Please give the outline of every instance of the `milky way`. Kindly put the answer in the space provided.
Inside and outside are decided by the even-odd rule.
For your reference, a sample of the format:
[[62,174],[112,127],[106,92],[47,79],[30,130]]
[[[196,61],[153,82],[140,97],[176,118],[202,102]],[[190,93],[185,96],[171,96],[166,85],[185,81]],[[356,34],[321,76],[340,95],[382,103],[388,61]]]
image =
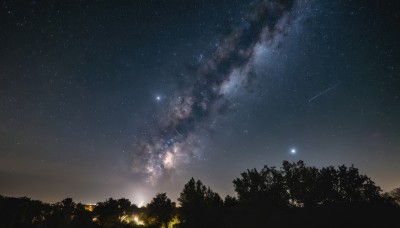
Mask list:
[[210,128],[209,121],[227,112],[234,105],[227,97],[232,91],[246,87],[254,76],[253,65],[256,49],[260,47],[274,48],[279,39],[284,33],[290,21],[290,13],[295,1],[285,0],[279,1],[260,1],[253,4],[253,8],[245,20],[238,26],[234,27],[230,33],[222,38],[216,46],[216,50],[193,71],[177,94],[170,102],[167,113],[157,122],[157,130],[153,132],[147,137],[139,139],[132,158],[132,168],[134,172],[144,174],[148,182],[155,184],[162,177],[170,176],[182,164],[188,163],[192,159],[198,156],[197,152],[201,143],[198,138],[199,132],[206,131]]

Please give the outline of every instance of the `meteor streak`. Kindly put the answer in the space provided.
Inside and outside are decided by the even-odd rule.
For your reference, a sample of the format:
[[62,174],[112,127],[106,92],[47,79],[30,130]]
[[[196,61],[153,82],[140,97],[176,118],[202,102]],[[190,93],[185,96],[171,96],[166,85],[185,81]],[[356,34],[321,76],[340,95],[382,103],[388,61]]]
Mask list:
[[325,90],[312,97],[307,101],[310,102],[321,96],[326,93],[329,92],[329,91],[334,89],[339,86],[342,82],[339,82]]

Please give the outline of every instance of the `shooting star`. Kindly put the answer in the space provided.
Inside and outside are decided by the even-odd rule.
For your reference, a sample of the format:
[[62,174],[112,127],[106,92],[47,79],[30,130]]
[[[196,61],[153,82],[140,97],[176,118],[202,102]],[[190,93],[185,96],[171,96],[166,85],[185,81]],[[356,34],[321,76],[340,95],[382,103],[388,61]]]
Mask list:
[[307,101],[310,102],[321,96],[326,93],[330,91],[331,90],[332,90],[339,86],[342,82],[339,82],[334,85],[323,91],[312,97]]

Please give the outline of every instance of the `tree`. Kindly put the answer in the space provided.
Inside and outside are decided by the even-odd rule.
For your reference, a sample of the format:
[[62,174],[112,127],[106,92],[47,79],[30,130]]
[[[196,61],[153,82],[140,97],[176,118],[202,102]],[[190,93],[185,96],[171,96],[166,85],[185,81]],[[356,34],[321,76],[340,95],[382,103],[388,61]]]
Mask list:
[[304,207],[316,207],[322,205],[327,205],[335,203],[347,204],[374,203],[382,200],[381,193],[380,195],[381,189],[368,177],[359,173],[358,169],[353,166],[348,167],[344,165],[339,166],[336,170],[334,167],[327,167],[319,169],[315,167],[306,166],[303,161],[299,161],[296,163],[290,163],[284,160],[282,168],[282,173],[284,177],[288,192],[289,192],[291,201],[294,205]]
[[224,207],[229,208],[234,208],[238,206],[238,199],[237,201],[236,197],[232,197],[229,195],[227,195],[224,200]]
[[96,224],[94,223],[92,219],[92,215],[90,211],[86,210],[85,211],[85,206],[80,203],[79,203],[75,205],[74,218],[72,224],[73,227],[80,227],[84,228],[91,227],[95,227]]
[[395,204],[400,207],[400,188],[395,188],[397,189],[392,189],[394,190],[390,191],[389,196],[393,198]]
[[339,196],[338,202],[351,203],[371,203],[376,202],[382,200],[380,193],[382,190],[369,178],[365,175],[360,175],[358,169],[353,166],[349,167],[343,165],[338,167],[337,185],[336,189]]
[[49,216],[46,221],[47,225],[53,227],[73,227],[72,225],[72,221],[74,217],[74,213],[75,205],[72,198],[65,198],[65,199],[51,206],[51,212]]
[[223,202],[220,196],[216,193],[211,190],[210,187],[206,187],[200,180],[196,181],[192,177],[185,186],[178,199],[181,206],[180,210],[182,219],[183,225],[189,227],[213,227],[217,226],[220,218],[218,217],[221,213],[221,210],[223,206]]
[[265,166],[259,173],[256,169],[248,170],[245,172],[241,173],[241,178],[236,178],[233,182],[235,190],[238,195],[239,201],[242,205],[246,204],[252,207],[285,207],[289,204],[288,194],[285,188],[285,182],[284,177],[280,171],[275,169],[275,167],[271,167]]
[[238,178],[233,181],[234,187],[242,204],[248,204],[259,207],[285,207],[290,206],[311,208],[335,203],[349,204],[372,203],[382,202],[381,189],[369,178],[365,175],[361,175],[358,170],[354,166],[348,167],[344,165],[340,166],[336,169],[333,167],[328,167],[320,169],[306,165],[302,160],[295,163],[290,163],[287,161],[283,161],[282,168],[278,170],[272,167],[265,166],[259,173],[256,169],[248,170],[241,174],[241,178]]
[[323,205],[332,205],[339,201],[341,197],[340,196],[337,190],[338,174],[337,170],[332,166],[328,166],[330,167],[325,167],[321,168],[319,172],[318,189],[318,195],[320,198],[318,204]]
[[[284,222],[290,221],[282,215],[288,215],[293,212],[302,213],[299,215],[305,222],[321,222],[332,219],[332,214],[343,219],[338,221],[353,220],[359,222],[378,221],[373,219],[367,220],[363,219],[364,213],[376,214],[380,211],[373,208],[385,208],[389,210],[388,199],[380,193],[381,189],[369,178],[365,175],[361,175],[358,170],[353,166],[349,167],[342,165],[337,168],[331,167],[319,168],[308,166],[302,161],[294,163],[283,161],[282,167],[279,170],[272,167],[265,166],[260,172],[254,169],[241,173],[241,177],[237,178],[233,181],[234,187],[239,199],[239,206],[243,218],[238,222],[246,220],[246,224],[240,224],[243,226],[267,226],[273,224],[280,225]],[[294,225],[289,222],[285,225]]]
[[45,221],[50,213],[50,205],[40,202],[42,201],[32,200],[30,198],[24,197],[17,198],[11,197],[0,196],[0,227],[45,227]]
[[295,163],[290,163],[284,160],[282,167],[282,175],[284,176],[286,187],[290,197],[290,203],[297,206],[308,207],[314,207],[318,205],[321,201],[320,180],[320,172],[317,168],[313,167],[307,167],[302,160]]
[[106,227],[112,227],[119,226],[121,223],[123,217],[128,215],[130,211],[132,208],[131,203],[128,199],[122,198],[117,200],[112,198],[110,198],[104,202],[101,202],[97,203],[96,207],[94,208],[93,213],[101,226]]
[[148,212],[151,217],[155,218],[157,224],[162,224],[167,228],[168,226],[168,222],[173,218],[175,207],[175,203],[170,200],[167,196],[166,193],[158,193],[147,206]]

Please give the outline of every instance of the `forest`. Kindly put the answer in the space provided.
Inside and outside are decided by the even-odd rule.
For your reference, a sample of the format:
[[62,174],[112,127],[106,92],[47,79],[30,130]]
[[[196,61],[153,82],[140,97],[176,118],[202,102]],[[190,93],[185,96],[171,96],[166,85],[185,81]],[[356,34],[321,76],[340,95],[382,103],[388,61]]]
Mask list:
[[176,203],[169,198],[166,193],[159,193],[145,206],[139,207],[126,198],[116,199],[111,198],[93,205],[86,205],[74,202],[70,197],[53,204],[47,203],[25,197],[18,198],[14,197],[0,196],[0,227],[60,227],[64,228],[75,227],[169,227],[270,227],[309,226],[340,227],[371,225],[382,227],[400,225],[400,187],[386,193],[367,176],[360,173],[358,169],[353,166],[324,167],[320,168],[306,165],[303,161],[293,162],[283,161],[281,168],[265,166],[260,170],[254,169],[248,169],[232,182],[236,196],[226,196],[223,200],[219,194],[208,187],[199,180],[192,178],[186,183]]

